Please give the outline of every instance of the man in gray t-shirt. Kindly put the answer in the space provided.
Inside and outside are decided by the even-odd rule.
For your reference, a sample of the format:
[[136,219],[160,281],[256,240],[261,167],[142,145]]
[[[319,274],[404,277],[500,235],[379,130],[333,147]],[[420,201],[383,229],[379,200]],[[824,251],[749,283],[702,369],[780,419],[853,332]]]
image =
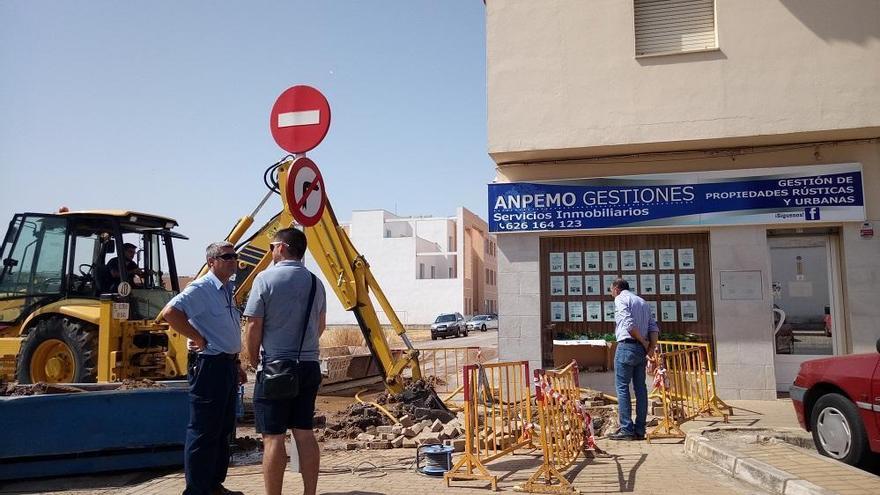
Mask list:
[[[320,452],[312,429],[316,395],[321,381],[319,361],[319,339],[326,322],[326,299],[324,287],[305,267],[302,261],[307,245],[305,234],[294,228],[278,230],[270,244],[274,265],[255,277],[244,313],[247,319],[245,340],[250,364],[261,369],[263,363],[277,360],[298,361],[299,394],[292,399],[272,400],[265,398],[263,391],[262,371],[258,371],[254,392],[254,411],[257,431],[262,434],[264,447],[263,469],[266,494],[280,494],[287,457],[284,444],[286,430],[291,428],[298,452],[305,494],[316,494]],[[315,286],[310,312],[306,315],[313,282]]]

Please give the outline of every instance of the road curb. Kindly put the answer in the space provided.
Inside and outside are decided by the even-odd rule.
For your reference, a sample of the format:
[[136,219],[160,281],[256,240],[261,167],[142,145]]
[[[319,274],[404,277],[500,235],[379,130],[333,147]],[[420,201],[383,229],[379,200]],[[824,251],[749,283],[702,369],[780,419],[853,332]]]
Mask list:
[[742,455],[732,450],[716,444],[703,435],[707,433],[721,431],[766,431],[766,428],[750,427],[738,428],[704,428],[688,433],[685,442],[685,452],[690,456],[708,463],[737,479],[758,487],[767,492],[784,495],[832,495],[836,492],[824,488],[802,479],[797,476],[754,458]]

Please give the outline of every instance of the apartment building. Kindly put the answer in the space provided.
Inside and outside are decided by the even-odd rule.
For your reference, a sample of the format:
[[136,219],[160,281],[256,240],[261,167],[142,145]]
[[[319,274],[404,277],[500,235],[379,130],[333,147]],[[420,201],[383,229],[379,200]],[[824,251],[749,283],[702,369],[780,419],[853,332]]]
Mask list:
[[499,354],[503,360],[528,359],[533,366],[552,366],[553,338],[564,333],[604,334],[614,329],[610,281],[622,275],[654,308],[664,335],[687,334],[714,345],[721,397],[771,399],[789,387],[802,361],[822,356],[872,351],[880,332],[880,239],[874,232],[880,212],[880,1],[829,2],[785,0],[550,0],[538,2],[487,0],[488,151],[498,167],[495,182],[489,186],[489,226],[498,239]]

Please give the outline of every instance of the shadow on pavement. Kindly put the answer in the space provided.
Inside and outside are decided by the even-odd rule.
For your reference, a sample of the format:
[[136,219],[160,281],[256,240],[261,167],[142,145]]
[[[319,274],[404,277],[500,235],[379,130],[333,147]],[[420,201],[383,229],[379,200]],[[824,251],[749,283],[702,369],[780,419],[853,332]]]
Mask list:
[[0,482],[0,494],[4,495],[13,494],[31,494],[51,492],[61,492],[75,490],[93,490],[97,492],[103,492],[109,489],[130,487],[177,472],[180,468],[162,468],[142,471],[129,471],[105,473],[95,473],[72,476],[49,478],[28,479]]
[[624,474],[623,466],[620,463],[619,458],[615,455],[614,460],[617,466],[618,473],[619,491],[623,493],[626,492],[633,492],[635,484],[635,476],[639,468],[645,461],[647,457],[647,454],[641,454],[638,460],[629,470],[627,475]]

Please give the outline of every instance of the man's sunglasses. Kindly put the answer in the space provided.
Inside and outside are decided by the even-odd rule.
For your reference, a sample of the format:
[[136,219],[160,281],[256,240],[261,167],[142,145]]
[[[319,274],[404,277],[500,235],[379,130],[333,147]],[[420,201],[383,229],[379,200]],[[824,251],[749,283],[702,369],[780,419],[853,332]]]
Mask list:
[[278,245],[282,245],[289,246],[289,244],[285,242],[281,241],[274,241],[269,243],[271,249],[275,249]]
[[217,256],[213,257],[216,259],[221,259],[226,261],[239,259],[238,258],[238,254],[236,253],[224,253],[224,254]]

